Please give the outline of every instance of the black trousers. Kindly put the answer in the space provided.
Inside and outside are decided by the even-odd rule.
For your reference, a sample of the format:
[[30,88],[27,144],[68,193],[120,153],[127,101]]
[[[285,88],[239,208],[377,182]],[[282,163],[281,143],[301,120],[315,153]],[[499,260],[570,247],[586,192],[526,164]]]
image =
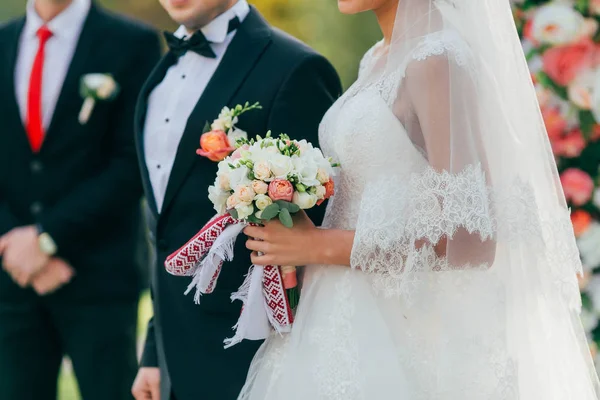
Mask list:
[[111,400],[132,399],[131,388],[138,367],[136,354],[137,301],[92,304],[68,303],[54,304],[41,297],[26,303],[0,301],[0,400],[52,400],[57,398],[57,378],[64,353],[71,358],[83,400]]

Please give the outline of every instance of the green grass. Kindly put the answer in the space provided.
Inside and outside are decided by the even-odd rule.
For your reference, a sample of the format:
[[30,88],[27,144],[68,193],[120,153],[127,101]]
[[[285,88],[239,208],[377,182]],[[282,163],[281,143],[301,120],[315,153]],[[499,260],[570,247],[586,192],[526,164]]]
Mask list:
[[[81,400],[81,398],[74,373],[68,360],[63,363],[58,384],[58,400]],[[147,322],[152,315],[152,307],[149,293],[144,293],[141,298],[139,305],[138,328],[138,338],[139,348],[141,348],[141,342],[145,339],[146,333]]]

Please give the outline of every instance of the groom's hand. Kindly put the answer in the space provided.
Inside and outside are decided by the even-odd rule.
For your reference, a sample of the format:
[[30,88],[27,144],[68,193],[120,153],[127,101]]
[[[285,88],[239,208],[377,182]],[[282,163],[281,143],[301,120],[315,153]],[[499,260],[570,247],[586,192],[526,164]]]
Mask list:
[[160,400],[160,369],[155,367],[141,367],[139,370],[132,387],[132,394],[136,400]]

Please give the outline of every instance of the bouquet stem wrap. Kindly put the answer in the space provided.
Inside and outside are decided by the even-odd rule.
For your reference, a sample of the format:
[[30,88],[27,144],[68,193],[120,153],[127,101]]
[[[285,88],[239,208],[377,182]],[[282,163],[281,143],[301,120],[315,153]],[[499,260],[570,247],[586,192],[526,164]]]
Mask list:
[[[286,293],[280,268],[276,266],[262,266],[252,265],[243,284],[231,297],[232,301],[239,300],[243,302],[242,312],[238,321],[234,327],[235,337],[224,340],[226,349],[246,339],[251,340],[267,339],[272,329],[281,334],[290,331],[293,320],[293,315]],[[189,293],[192,289],[196,289],[194,300],[199,305],[201,295],[212,293],[216,285],[224,262],[233,260],[234,246],[237,237],[248,224],[234,219],[229,213],[212,219],[189,241],[165,260],[166,271],[175,276],[192,276],[193,278],[185,294]]]

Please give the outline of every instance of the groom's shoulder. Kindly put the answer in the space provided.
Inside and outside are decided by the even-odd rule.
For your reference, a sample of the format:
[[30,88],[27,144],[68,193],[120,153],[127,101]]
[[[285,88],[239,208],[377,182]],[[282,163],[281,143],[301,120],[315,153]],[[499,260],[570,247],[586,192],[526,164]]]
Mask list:
[[25,22],[25,16],[19,16],[21,17],[14,18],[4,22],[0,23],[0,40],[10,35],[16,31],[21,29]]
[[293,36],[277,28],[272,27],[272,43],[270,50],[279,56],[294,60],[300,60],[305,59],[308,57],[322,57],[317,51]]

